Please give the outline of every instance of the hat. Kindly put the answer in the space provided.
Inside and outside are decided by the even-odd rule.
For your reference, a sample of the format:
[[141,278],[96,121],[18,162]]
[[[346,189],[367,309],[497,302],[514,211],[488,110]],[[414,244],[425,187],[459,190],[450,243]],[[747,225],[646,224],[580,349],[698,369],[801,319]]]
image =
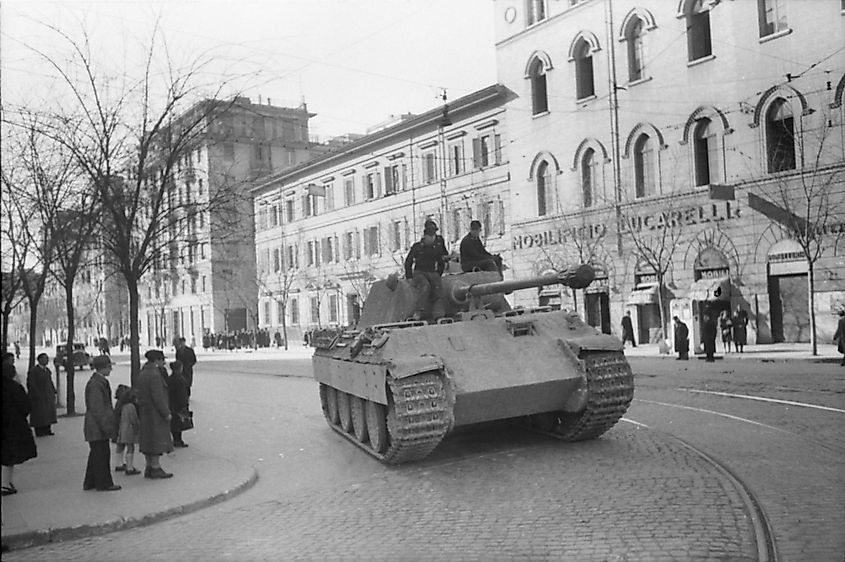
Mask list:
[[94,357],[92,361],[92,365],[94,369],[99,369],[111,366],[111,361],[108,355],[100,355]]
[[428,231],[430,229],[434,230],[432,231],[437,231],[438,227],[435,221],[429,219],[425,221],[424,226],[424,231]]
[[482,226],[481,222],[478,220],[472,220],[470,223],[470,229],[473,230],[479,230],[483,227]]
[[165,360],[164,354],[161,350],[155,349],[150,349],[145,353],[145,357],[148,361]]
[[438,228],[434,227],[429,226],[424,228],[424,235],[432,235],[432,236],[436,235],[437,229]]

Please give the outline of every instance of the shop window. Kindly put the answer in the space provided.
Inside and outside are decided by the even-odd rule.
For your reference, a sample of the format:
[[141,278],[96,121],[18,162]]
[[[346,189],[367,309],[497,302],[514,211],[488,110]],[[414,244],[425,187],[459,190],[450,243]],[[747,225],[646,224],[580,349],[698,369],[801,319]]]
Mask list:
[[778,98],[771,105],[766,115],[766,145],[768,165],[768,171],[772,173],[795,169],[796,165],[794,125],[794,117],[789,103],[784,98]]
[[532,98],[532,112],[534,116],[548,111],[548,102],[546,73],[543,62],[539,58],[535,58],[531,64],[529,70],[529,77],[531,86]]
[[655,193],[655,160],[654,143],[648,135],[643,134],[637,140],[634,146],[634,159],[635,179],[636,197],[639,198]]
[[576,95],[579,100],[587,98],[595,95],[593,60],[589,43],[585,40],[581,39],[576,46],[575,51],[576,89]]
[[761,38],[783,31],[788,30],[786,11],[785,0],[757,0],[758,6],[758,15],[759,33]]
[[627,42],[628,73],[630,82],[634,82],[643,79],[644,65],[643,46],[644,22],[640,18],[635,18],[629,24],[625,34],[625,38]]
[[686,27],[687,33],[688,60],[693,61],[710,56],[712,52],[711,36],[709,10],[704,6],[705,0],[689,0],[685,12]]
[[711,120],[706,118],[698,120],[695,127],[693,143],[695,178],[695,186],[701,186],[718,182],[720,175],[720,162],[718,146],[718,139],[715,131],[715,127]]

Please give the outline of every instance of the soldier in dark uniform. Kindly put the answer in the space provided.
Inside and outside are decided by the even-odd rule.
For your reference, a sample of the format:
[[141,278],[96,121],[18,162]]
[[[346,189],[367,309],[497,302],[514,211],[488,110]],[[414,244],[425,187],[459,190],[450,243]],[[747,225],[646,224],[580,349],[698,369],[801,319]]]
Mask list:
[[480,236],[482,226],[480,221],[474,219],[470,224],[470,231],[462,240],[460,246],[460,255],[461,267],[463,272],[470,272],[475,270],[488,271],[500,271],[501,258],[488,252],[481,241]]
[[431,316],[431,305],[438,297],[441,291],[441,276],[445,269],[445,258],[448,254],[443,238],[436,234],[438,229],[435,221],[428,220],[425,224],[423,238],[412,246],[404,262],[406,279],[412,280],[417,299],[414,319],[420,320]]

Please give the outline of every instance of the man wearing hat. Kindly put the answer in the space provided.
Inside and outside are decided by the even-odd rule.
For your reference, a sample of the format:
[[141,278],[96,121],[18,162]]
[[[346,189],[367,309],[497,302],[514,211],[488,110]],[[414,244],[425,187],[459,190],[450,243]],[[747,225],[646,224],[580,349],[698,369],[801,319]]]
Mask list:
[[173,447],[170,431],[171,416],[167,383],[162,373],[165,368],[165,358],[162,350],[152,349],[145,352],[146,363],[140,371],[137,386],[140,429],[139,450],[145,456],[146,466],[144,474],[145,478],[156,479],[171,478],[173,474],[164,471],[160,465],[160,458],[162,454],[172,451]]
[[83,490],[113,491],[120,490],[121,486],[114,484],[109,463],[110,457],[109,440],[116,436],[116,421],[112,404],[110,385],[107,379],[112,369],[111,359],[107,354],[94,357],[92,364],[95,371],[86,385],[85,394],[86,409],[83,428],[85,440],[89,443],[90,448],[83,486]]
[[476,220],[472,220],[470,224],[470,231],[462,240],[460,246],[460,259],[463,272],[470,272],[479,270],[484,271],[500,271],[501,257],[492,255],[487,251],[482,242],[480,237],[482,226],[480,221]]
[[417,299],[414,318],[420,320],[431,316],[431,305],[439,296],[441,292],[441,282],[440,278],[445,269],[445,258],[448,254],[443,237],[437,235],[438,228],[435,222],[429,219],[424,224],[424,234],[421,240],[413,244],[404,262],[406,279],[412,280]]

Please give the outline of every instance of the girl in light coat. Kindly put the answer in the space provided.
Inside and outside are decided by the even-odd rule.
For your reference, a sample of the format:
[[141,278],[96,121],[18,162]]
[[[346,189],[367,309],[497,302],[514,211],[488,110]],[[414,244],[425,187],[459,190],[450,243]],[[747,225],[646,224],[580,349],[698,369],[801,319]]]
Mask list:
[[120,385],[116,391],[115,396],[116,400],[115,411],[118,420],[118,435],[115,449],[116,457],[115,461],[116,471],[123,471],[127,476],[136,475],[141,472],[134,467],[134,457],[135,445],[139,443],[140,429],[140,421],[137,411],[137,392],[125,385]]

